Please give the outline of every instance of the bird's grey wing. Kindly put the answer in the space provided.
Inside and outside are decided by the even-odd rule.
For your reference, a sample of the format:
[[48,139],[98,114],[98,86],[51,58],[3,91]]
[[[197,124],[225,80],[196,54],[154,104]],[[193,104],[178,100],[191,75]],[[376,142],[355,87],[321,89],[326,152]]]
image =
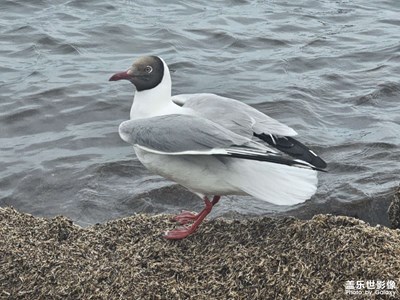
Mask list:
[[188,151],[198,151],[202,152],[214,149],[228,148],[232,146],[255,147],[261,147],[249,139],[245,137],[238,135],[221,126],[201,117],[194,116],[173,114],[143,119],[131,120],[121,123],[119,130],[121,138],[127,142],[156,151],[164,153],[176,153]]
[[260,134],[262,133],[271,135],[282,136],[293,136],[297,134],[292,128],[266,115],[254,108],[246,104],[236,100],[212,94],[205,94],[184,94],[173,96],[172,101],[181,106],[191,109],[202,117],[207,118],[236,133],[248,137],[252,137],[253,133]]
[[268,116],[254,108],[246,104],[236,100],[212,94],[183,94],[172,97],[172,100],[177,104],[183,107],[191,109],[200,116],[207,118],[240,135],[250,138],[254,136],[264,141],[275,148],[297,159],[303,160],[319,168],[326,168],[326,163],[305,145],[293,138],[297,133],[290,127]]
[[281,156],[272,149],[232,132],[225,128],[204,118],[187,115],[177,115],[173,114],[143,119],[131,120],[121,123],[119,129],[119,134],[123,140],[135,146],[152,153],[164,155],[207,155],[220,156],[262,161],[304,168],[315,169],[310,165],[302,161],[288,159]]

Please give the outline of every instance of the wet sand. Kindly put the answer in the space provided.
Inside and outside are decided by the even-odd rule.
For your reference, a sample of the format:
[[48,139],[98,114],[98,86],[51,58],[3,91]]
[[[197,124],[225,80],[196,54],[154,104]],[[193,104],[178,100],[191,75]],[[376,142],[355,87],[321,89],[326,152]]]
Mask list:
[[[292,217],[272,218],[268,217],[239,220],[216,219],[205,222],[193,236],[181,241],[167,241],[160,236],[163,230],[173,228],[177,225],[169,221],[170,215],[147,215],[141,214],[85,228],[75,225],[68,219],[62,216],[50,219],[40,218],[18,212],[11,208],[0,208],[0,298],[9,299],[189,299],[279,299],[347,299],[365,299],[365,295],[360,296],[346,295],[344,287],[347,281],[394,280],[396,285],[392,299],[399,299],[400,271],[400,231],[381,226],[372,227],[360,220],[348,217],[325,215],[318,215],[309,220],[300,220]],[[389,296],[374,295],[367,299],[381,299]]]

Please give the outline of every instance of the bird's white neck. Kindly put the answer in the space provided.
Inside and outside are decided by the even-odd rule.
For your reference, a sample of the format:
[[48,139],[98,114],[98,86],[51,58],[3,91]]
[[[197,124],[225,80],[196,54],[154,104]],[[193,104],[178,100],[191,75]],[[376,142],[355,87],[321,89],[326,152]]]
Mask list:
[[171,97],[171,79],[169,70],[167,65],[163,61],[164,65],[164,75],[162,80],[160,84],[153,88],[148,90],[136,91],[133,102],[130,112],[130,119],[139,119],[168,114],[170,110],[176,109],[178,106],[172,102]]

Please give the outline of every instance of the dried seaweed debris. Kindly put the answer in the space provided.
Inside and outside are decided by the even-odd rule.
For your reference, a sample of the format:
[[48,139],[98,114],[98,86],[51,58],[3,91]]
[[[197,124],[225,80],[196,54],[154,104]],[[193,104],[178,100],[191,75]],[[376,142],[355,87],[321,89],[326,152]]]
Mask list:
[[[365,296],[347,296],[344,288],[346,281],[369,280],[395,280],[396,285],[395,294],[391,299],[400,299],[398,287],[400,283],[400,231],[380,226],[372,227],[362,221],[353,218],[327,215],[318,215],[307,221],[290,218],[271,218],[267,217],[237,221],[218,219],[206,222],[195,235],[181,241],[166,241],[160,235],[160,229],[177,226],[165,215],[137,215],[86,228],[78,227],[65,217],[46,219],[20,213],[11,208],[0,208],[0,298],[9,299],[240,299],[347,299],[365,299]],[[390,296],[374,295],[367,299],[383,299]]]

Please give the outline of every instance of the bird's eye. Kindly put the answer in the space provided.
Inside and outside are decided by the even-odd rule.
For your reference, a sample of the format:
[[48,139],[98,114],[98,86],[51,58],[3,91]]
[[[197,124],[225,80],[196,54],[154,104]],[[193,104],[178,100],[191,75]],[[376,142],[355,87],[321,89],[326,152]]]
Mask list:
[[151,66],[147,66],[146,65],[145,72],[150,73],[154,70],[153,69]]

